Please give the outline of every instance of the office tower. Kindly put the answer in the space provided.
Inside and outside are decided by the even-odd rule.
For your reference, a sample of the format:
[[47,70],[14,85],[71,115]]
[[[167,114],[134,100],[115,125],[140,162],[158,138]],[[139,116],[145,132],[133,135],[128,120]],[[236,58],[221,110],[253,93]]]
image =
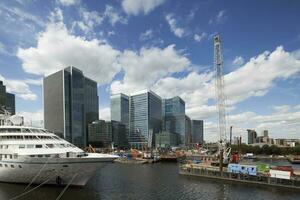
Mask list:
[[117,94],[111,95],[110,99],[111,103],[110,107],[111,109],[111,120],[119,122],[125,125],[126,128],[125,133],[128,140],[129,138],[129,98],[127,95],[120,93],[121,94]]
[[269,138],[268,137],[268,130],[264,130],[263,133],[263,137]]
[[56,134],[61,135],[70,142],[78,146],[83,147],[87,145],[88,137],[87,130],[88,132],[88,124],[98,119],[99,111],[97,89],[97,83],[89,78],[85,77],[82,71],[74,67],[68,67],[44,78],[43,82],[44,90],[44,120],[45,128],[55,132]]
[[111,123],[112,135],[112,139],[114,146],[115,147],[120,149],[128,148],[129,145],[128,140],[126,133],[127,131],[126,125],[120,122],[112,120]]
[[180,136],[181,143],[185,144],[185,102],[179,97],[178,96],[168,99],[163,99],[162,104],[162,110],[163,126],[163,130],[164,130],[171,133],[179,134]]
[[154,145],[154,140],[155,134],[161,132],[162,120],[162,103],[161,99],[158,95],[153,92],[149,90],[145,90],[132,94],[130,97],[130,105],[129,109],[130,117],[130,143],[132,147],[140,148],[148,146],[149,147]]
[[[257,138],[257,134],[255,130],[251,130],[249,129],[247,130],[248,134],[248,144],[252,144],[256,143]],[[260,142],[259,140],[258,143]]]
[[99,148],[102,147],[110,147],[113,140],[112,129],[111,122],[102,120],[96,120],[88,125],[88,130],[89,140],[88,144],[93,145],[91,146]]
[[160,133],[156,133],[155,136],[155,147],[160,148],[169,148],[177,146],[179,141],[179,134],[167,132],[168,131],[163,131]]
[[0,114],[4,114],[4,109],[10,113],[11,115],[15,115],[15,95],[10,93],[7,93],[6,90],[6,86],[2,83],[4,82],[0,81]]
[[192,133],[192,143],[196,143],[203,144],[204,140],[203,139],[203,120],[193,120],[191,121]]
[[191,120],[186,114],[185,116],[185,138],[184,142],[185,140],[185,145],[188,145],[192,143],[192,129]]

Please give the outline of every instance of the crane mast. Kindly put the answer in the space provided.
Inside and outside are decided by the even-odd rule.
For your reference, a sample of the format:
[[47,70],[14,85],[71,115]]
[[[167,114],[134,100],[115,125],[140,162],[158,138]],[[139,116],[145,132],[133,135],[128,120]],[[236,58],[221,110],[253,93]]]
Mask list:
[[221,36],[217,35],[214,38],[214,60],[215,80],[215,88],[217,104],[218,114],[218,120],[219,138],[219,142],[220,144],[223,148],[224,150],[226,143],[226,123],[225,102],[225,98],[224,89],[225,83],[224,85],[223,66],[223,58],[221,50],[221,42],[220,37]]
[[229,156],[231,149],[232,148],[226,148],[227,143],[226,132],[226,127],[225,98],[224,87],[225,87],[223,71],[223,57],[221,49],[221,42],[220,37],[221,36],[218,35],[214,36],[214,60],[215,82],[215,91],[217,104],[218,116],[218,121],[219,143],[219,157],[220,161],[219,165],[221,174],[223,171],[223,163],[229,161]]

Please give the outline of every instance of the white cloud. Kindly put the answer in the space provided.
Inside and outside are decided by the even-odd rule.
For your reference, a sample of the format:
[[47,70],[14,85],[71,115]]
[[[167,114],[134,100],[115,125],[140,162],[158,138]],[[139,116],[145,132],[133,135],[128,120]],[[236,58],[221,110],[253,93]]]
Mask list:
[[93,31],[93,28],[98,25],[100,25],[103,21],[103,16],[99,15],[101,14],[95,11],[89,11],[84,8],[80,8],[79,11],[79,13],[82,19],[82,21],[75,21],[73,24],[73,26],[77,25],[80,29],[86,33]]
[[173,14],[167,14],[165,18],[170,27],[171,32],[173,32],[176,36],[181,38],[182,37],[186,35],[186,31],[182,28],[178,27],[176,19],[175,19]]
[[200,34],[194,34],[194,40],[198,42],[200,42],[207,37],[207,33],[203,32]]
[[152,38],[153,36],[153,30],[151,29],[146,30],[143,34],[142,32],[139,38],[141,41],[144,41]]
[[154,47],[146,48],[142,48],[139,52],[135,52],[127,50],[120,56],[119,61],[125,72],[124,79],[120,81],[114,81],[111,86],[112,93],[116,93],[121,92],[130,93],[142,89],[148,88],[152,86],[157,80],[168,75],[187,69],[191,64],[189,60],[178,51],[175,49],[175,45],[170,45],[163,49],[158,48]]
[[99,111],[99,119],[107,120],[107,121],[111,120],[111,118],[110,107],[106,107],[104,108],[100,108]]
[[76,5],[80,3],[80,0],[57,0],[61,5],[65,6],[69,6]]
[[29,85],[22,80],[18,80],[8,79],[4,78],[1,74],[0,76],[0,80],[2,80],[6,86],[6,91],[12,93],[16,94],[16,96],[21,98],[25,100],[28,100],[33,101],[37,99],[37,95],[31,91]]
[[236,56],[234,60],[231,62],[235,65],[239,65],[239,66],[244,64],[245,61],[243,57],[241,56]]
[[7,7],[3,5],[0,5],[0,9],[6,10],[5,11],[10,13],[14,16],[18,18],[18,20],[23,21],[29,21],[34,23],[40,26],[44,26],[45,24],[43,20],[41,18],[34,15],[26,11],[16,7]]
[[121,16],[119,12],[118,13],[114,7],[110,5],[106,5],[106,10],[105,8],[104,16],[107,17],[111,25],[113,26],[117,23],[119,22],[120,23],[125,24],[127,23],[127,19],[125,17]]
[[125,12],[129,15],[137,15],[141,13],[143,13],[146,15],[152,11],[156,7],[162,4],[166,0],[123,0],[122,2],[122,6]]
[[218,12],[217,16],[212,19],[209,20],[209,24],[217,23],[216,24],[222,23],[226,20],[227,16],[226,14],[227,12],[226,10],[222,10]]
[[19,48],[17,55],[21,60],[23,69],[28,73],[46,76],[68,66],[74,66],[82,70],[85,74],[87,76],[95,80],[101,84],[110,82],[117,72],[119,72],[120,68],[117,62],[117,57],[119,56],[120,52],[108,44],[102,41],[96,39],[90,40],[77,36],[71,35],[66,28],[62,21],[62,17],[60,12],[57,9],[50,19],[51,23],[47,24],[46,30],[38,35],[36,47],[32,47],[25,49]]
[[[236,70],[230,73],[225,75],[225,88],[228,106],[232,107],[235,104],[244,100],[250,97],[261,96],[265,95],[268,91],[278,79],[286,79],[300,72],[300,59],[295,56],[294,52],[286,52],[281,46],[272,52],[266,52],[252,58],[245,64]],[[160,78],[153,86],[152,89],[164,97],[181,96],[186,102],[187,111],[192,117],[199,117],[208,118],[212,116],[212,107],[208,106],[208,101],[215,98],[215,91],[213,73],[209,72],[203,73],[191,72],[185,77],[180,78],[170,77]]]
[[44,121],[43,110],[39,110],[35,112],[25,111],[21,111],[16,113],[16,115],[23,116],[24,118],[24,124],[30,126],[39,127],[43,128],[44,126]]
[[270,87],[274,84],[275,80],[280,79],[286,79],[295,74],[300,72],[300,59],[296,57],[293,52],[291,53],[285,51],[283,47],[279,46],[272,52],[265,52],[261,54],[256,57],[251,58],[248,62],[241,67],[225,76],[226,88],[226,92],[230,103],[238,102],[246,99],[252,96],[261,96],[265,95]]

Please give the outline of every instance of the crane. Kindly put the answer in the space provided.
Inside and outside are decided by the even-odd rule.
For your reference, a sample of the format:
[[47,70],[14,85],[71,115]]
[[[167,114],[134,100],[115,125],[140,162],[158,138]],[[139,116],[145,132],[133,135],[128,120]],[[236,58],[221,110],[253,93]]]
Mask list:
[[223,57],[221,49],[221,40],[219,35],[215,35],[217,36],[214,36],[214,61],[215,83],[215,91],[217,104],[218,114],[218,122],[219,140],[218,145],[219,149],[220,167],[220,172],[224,171],[223,170],[223,161],[228,162],[229,160],[229,155],[231,151],[230,147],[227,148],[226,127],[226,117],[225,106],[226,108],[225,99],[225,93],[224,89],[225,85],[223,71]]

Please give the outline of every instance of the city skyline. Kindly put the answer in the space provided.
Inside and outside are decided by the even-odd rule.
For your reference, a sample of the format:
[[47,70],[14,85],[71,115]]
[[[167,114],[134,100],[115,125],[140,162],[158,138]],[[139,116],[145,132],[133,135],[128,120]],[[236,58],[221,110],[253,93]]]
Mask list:
[[[289,4],[279,1],[270,1],[236,2],[230,5],[220,1],[187,2],[164,0],[150,0],[147,5],[141,3],[133,7],[132,0],[89,2],[77,0],[56,0],[47,2],[13,1],[4,1],[0,3],[1,28],[0,39],[0,76],[10,93],[16,94],[16,112],[34,121],[43,120],[43,104],[42,81],[43,77],[69,66],[74,66],[83,71],[86,76],[98,82],[99,105],[100,119],[110,120],[110,95],[118,93],[130,94],[144,89],[151,89],[164,99],[180,96],[186,103],[186,114],[193,119],[204,120],[205,141],[214,141],[218,134],[217,129],[214,93],[213,62],[213,45],[212,36],[218,32],[221,36],[224,54],[225,84],[227,100],[228,127],[233,124],[233,137],[243,135],[243,142],[247,139],[247,129],[254,129],[259,133],[267,128],[274,138],[299,138],[300,122],[300,28],[296,24],[300,14],[298,10],[300,3],[295,1]],[[240,9],[243,4],[248,8],[241,13]]]

